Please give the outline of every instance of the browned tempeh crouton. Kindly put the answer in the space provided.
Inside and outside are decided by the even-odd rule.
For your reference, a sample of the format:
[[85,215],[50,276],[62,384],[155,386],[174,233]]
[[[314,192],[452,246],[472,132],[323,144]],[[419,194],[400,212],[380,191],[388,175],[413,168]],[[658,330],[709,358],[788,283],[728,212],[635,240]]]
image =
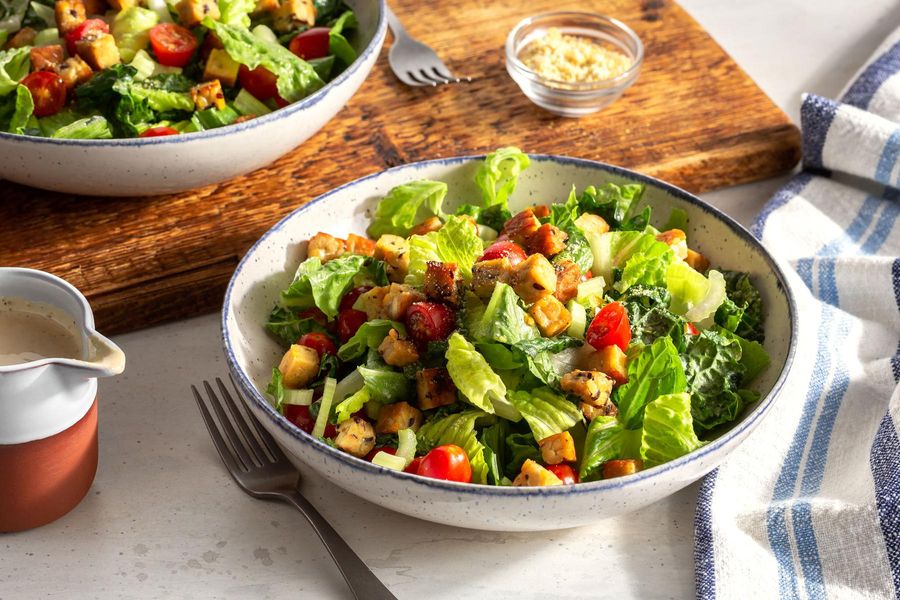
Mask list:
[[392,434],[408,428],[417,431],[422,424],[423,418],[422,412],[406,402],[397,402],[390,404],[386,404],[381,407],[376,424],[375,431],[379,434]]
[[550,295],[556,290],[557,284],[556,272],[553,266],[546,257],[541,254],[533,254],[516,266],[510,284],[518,295],[528,304],[533,303],[542,298]]
[[418,371],[416,375],[418,404],[422,410],[427,410],[441,406],[452,404],[457,401],[456,387],[446,368],[429,368]]
[[392,281],[400,283],[404,280],[408,270],[409,264],[409,245],[406,239],[395,235],[385,234],[378,239],[375,246],[374,257],[383,261],[388,265],[387,272],[389,277]]
[[505,283],[509,283],[513,270],[507,257],[501,257],[501,258],[477,262],[472,266],[472,289],[475,294],[481,298],[486,299],[492,295],[495,287],[498,282]]
[[313,0],[282,0],[281,4],[274,14],[274,18],[273,25],[274,29],[280,33],[288,33],[304,25],[311,27],[315,25],[316,11]]
[[580,407],[585,417],[589,420],[602,415],[617,415],[617,407],[611,402],[610,397],[613,387],[613,380],[600,371],[593,371],[575,370],[564,375],[560,382],[560,386],[563,391],[581,399]]
[[557,227],[546,222],[538,228],[539,229],[527,238],[525,249],[530,254],[539,253],[548,257],[552,257],[565,249],[565,243],[568,237],[566,233],[561,230]]
[[197,110],[202,110],[214,107],[221,110],[225,108],[226,104],[224,95],[221,84],[218,80],[213,80],[196,85],[190,89],[191,96]]
[[65,60],[58,68],[58,73],[64,82],[68,90],[72,90],[76,86],[89,80],[93,73],[92,69],[84,60],[77,56],[73,56]]
[[586,234],[600,234],[608,232],[610,228],[607,222],[602,217],[588,213],[584,213],[576,219],[575,224]]
[[30,51],[30,58],[33,71],[45,71],[57,72],[64,59],[64,48],[60,45],[51,45],[42,47],[33,47]]
[[83,0],[57,0],[54,9],[57,26],[59,33],[64,35],[77,27],[86,20],[87,11]]
[[528,309],[528,313],[534,320],[542,335],[546,337],[553,337],[566,330],[571,323],[571,314],[561,302],[553,296],[549,295],[542,298],[536,302]]
[[456,264],[433,261],[427,261],[424,279],[424,291],[427,298],[433,301],[446,303],[455,306],[459,304],[460,297],[459,290],[460,277],[459,270]]
[[687,264],[699,272],[704,274],[710,267],[710,262],[701,254],[688,248],[685,260]]
[[441,219],[436,216],[433,216],[428,218],[420,224],[412,228],[409,235],[425,235],[431,232],[437,231],[441,229],[443,225]]
[[576,460],[576,451],[574,439],[568,431],[564,431],[540,440],[539,445],[541,451],[542,459],[546,464],[554,465],[564,462],[571,462]]
[[616,385],[621,385],[627,382],[627,356],[617,345],[610,345],[591,353],[588,358],[587,362],[591,370],[601,371],[609,377],[613,379]]
[[324,263],[329,261],[342,255],[346,252],[346,241],[323,232],[318,232],[308,241],[307,253],[308,257],[317,257]]
[[400,339],[398,332],[392,328],[377,349],[387,365],[398,367],[403,367],[413,363],[419,360],[419,355],[415,345],[411,341]]
[[387,318],[397,321],[403,320],[407,310],[412,303],[425,300],[425,297],[413,287],[405,284],[392,283],[388,288],[386,293],[383,298],[383,302],[384,312]]
[[5,45],[5,48],[12,49],[28,46],[32,44],[37,34],[36,30],[30,27],[24,27],[8,40]]
[[526,459],[522,466],[521,471],[517,476],[513,482],[513,486],[548,486],[563,485],[562,481],[553,473],[536,462],[530,459]]
[[291,389],[301,389],[305,387],[318,375],[320,363],[318,353],[314,349],[304,346],[293,344],[284,355],[279,365],[279,370],[282,374],[284,387]]
[[349,419],[344,421],[337,426],[337,435],[334,441],[336,446],[340,449],[352,455],[360,458],[365,456],[374,448],[376,439],[375,432],[371,424],[361,417],[353,416]]
[[347,242],[347,251],[353,254],[365,256],[374,256],[376,242],[373,240],[352,233],[348,235]]
[[656,240],[667,244],[673,251],[676,256],[683,260],[687,258],[688,251],[686,234],[681,229],[672,229],[660,233],[656,236]]
[[119,51],[114,38],[111,34],[99,32],[91,32],[75,43],[77,54],[87,62],[93,70],[100,71],[120,62],[120,58]]
[[582,274],[580,268],[572,260],[562,259],[555,263],[554,266],[557,277],[557,286],[553,295],[561,302],[565,303],[577,296],[577,287],[581,282]]
[[504,226],[502,233],[506,235],[514,242],[524,247],[529,237],[537,231],[541,225],[540,222],[531,209],[525,209],[511,218]]
[[602,479],[608,479],[633,474],[643,469],[643,462],[639,459],[620,459],[608,461],[602,465]]
[[221,16],[220,10],[218,4],[215,0],[181,0],[175,6],[182,24],[188,27],[192,27],[201,23],[207,16],[214,20],[219,20]]

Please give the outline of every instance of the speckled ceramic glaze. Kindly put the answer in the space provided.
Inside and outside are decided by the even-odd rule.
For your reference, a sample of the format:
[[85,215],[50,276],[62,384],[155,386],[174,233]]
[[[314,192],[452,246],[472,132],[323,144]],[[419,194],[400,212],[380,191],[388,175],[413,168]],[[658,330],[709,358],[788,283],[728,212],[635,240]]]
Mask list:
[[773,362],[754,384],[763,396],[731,429],[694,453],[628,477],[571,486],[536,488],[494,487],[439,481],[384,469],[331,448],[299,430],[271,407],[263,392],[284,350],[263,328],[280,290],[287,286],[305,254],[306,240],[320,230],[342,237],[351,232],[363,235],[376,202],[393,186],[423,177],[449,183],[448,201],[452,206],[480,196],[472,178],[482,157],[453,158],[410,164],[360,179],[313,200],[278,223],[253,246],[237,268],[228,288],[223,311],[223,334],[228,367],[255,415],[299,464],[314,469],[338,485],[374,503],[416,517],[462,527],[493,530],[528,531],[574,527],[638,509],[679,490],[712,470],[756,427],[776,399],[790,365],[795,345],[795,310],[780,268],[759,242],[733,220],[688,193],[654,179],[626,170],[586,160],[536,155],[520,180],[511,205],[514,210],[533,204],[565,200],[573,184],[579,188],[606,182],[639,182],[648,186],[642,202],[653,205],[656,226],[676,207],[686,210],[690,218],[688,235],[692,246],[711,259],[715,266],[752,272],[766,305],[766,345]]
[[342,108],[365,80],[378,57],[385,35],[384,0],[346,0],[358,17],[359,27],[353,41],[360,55],[351,66],[321,90],[300,101],[261,117],[230,126],[178,136],[107,140],[63,140],[0,133],[0,178],[40,188],[67,193],[112,196],[134,196],[173,193],[212,184],[254,171],[276,160],[314,135]]

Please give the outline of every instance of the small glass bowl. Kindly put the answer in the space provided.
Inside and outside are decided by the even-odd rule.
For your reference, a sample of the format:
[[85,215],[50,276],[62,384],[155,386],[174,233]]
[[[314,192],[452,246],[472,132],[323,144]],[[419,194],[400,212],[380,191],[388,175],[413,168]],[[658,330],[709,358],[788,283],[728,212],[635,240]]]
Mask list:
[[[507,71],[528,98],[537,105],[553,113],[567,117],[581,117],[598,111],[614,102],[638,77],[644,54],[643,44],[633,30],[619,20],[594,13],[580,12],[551,12],[536,15],[523,20],[510,32],[505,45]],[[631,66],[623,73],[613,78],[599,81],[577,83],[547,80],[528,68],[517,56],[530,43],[546,34],[550,28],[557,28],[564,34],[588,38],[603,45],[610,46],[622,52],[632,60]]]

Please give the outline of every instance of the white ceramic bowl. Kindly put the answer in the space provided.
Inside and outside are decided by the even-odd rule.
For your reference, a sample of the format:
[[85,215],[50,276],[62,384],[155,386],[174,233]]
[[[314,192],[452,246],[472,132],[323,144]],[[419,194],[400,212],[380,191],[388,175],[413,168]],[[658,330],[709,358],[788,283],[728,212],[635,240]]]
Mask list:
[[421,178],[447,181],[451,206],[479,195],[472,178],[482,157],[449,158],[401,166],[349,183],[306,204],[278,223],[253,246],[240,263],[227,289],[223,312],[223,335],[228,366],[254,414],[289,454],[343,488],[381,506],[413,516],[450,525],[486,530],[527,531],[574,527],[638,509],[679,490],[709,472],[752,432],[775,400],[789,368],[795,346],[795,308],[782,271],[759,242],[736,222],[683,190],[628,170],[579,159],[533,155],[531,166],[522,175],[511,205],[514,211],[536,203],[565,200],[573,184],[580,188],[609,181],[644,183],[647,187],[643,201],[652,205],[657,226],[666,220],[674,206],[687,210],[690,220],[688,235],[692,245],[721,267],[752,272],[766,306],[766,347],[773,361],[754,386],[763,396],[731,429],[700,449],[674,461],[625,477],[570,486],[536,488],[480,486],[428,479],[384,469],[331,448],[299,430],[273,409],[262,392],[284,350],[263,328],[281,289],[285,288],[305,254],[305,241],[320,230],[340,236],[364,232],[377,201],[393,186]]
[[377,59],[386,34],[385,0],[346,0],[358,16],[359,26],[353,41],[359,54],[356,61],[335,79],[309,97],[266,115],[241,123],[201,132],[168,137],[102,140],[72,140],[41,138],[0,133],[0,178],[31,186],[65,193],[110,196],[138,196],[172,193],[209,185],[251,172],[272,162],[298,146],[320,130],[348,101],[363,83]]

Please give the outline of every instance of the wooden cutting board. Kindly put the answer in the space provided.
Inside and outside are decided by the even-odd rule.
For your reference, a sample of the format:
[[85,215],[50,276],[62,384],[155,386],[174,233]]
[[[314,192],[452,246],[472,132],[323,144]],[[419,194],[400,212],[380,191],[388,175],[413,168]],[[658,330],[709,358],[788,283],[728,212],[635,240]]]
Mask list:
[[[317,136],[266,169],[224,183],[191,192],[161,197],[118,199],[67,196],[0,181],[0,265],[38,268],[59,275],[83,290],[95,310],[99,329],[112,334],[219,309],[227,281],[240,257],[263,232],[295,207],[338,185],[385,168],[417,160],[490,151],[499,146],[516,145],[529,152],[572,155],[634,168],[696,192],[766,178],[792,169],[800,157],[798,130],[725,52],[679,5],[665,0],[589,0],[562,6],[555,0],[458,0],[452,3],[392,0],[393,7],[412,34],[433,46],[456,74],[474,76],[471,84],[424,89],[407,88],[394,78],[387,63],[387,48],[359,93]],[[600,113],[577,120],[556,117],[535,107],[523,96],[505,71],[503,47],[507,33],[525,15],[568,7],[612,15],[631,25],[646,44],[646,57],[638,82],[616,103]]]

